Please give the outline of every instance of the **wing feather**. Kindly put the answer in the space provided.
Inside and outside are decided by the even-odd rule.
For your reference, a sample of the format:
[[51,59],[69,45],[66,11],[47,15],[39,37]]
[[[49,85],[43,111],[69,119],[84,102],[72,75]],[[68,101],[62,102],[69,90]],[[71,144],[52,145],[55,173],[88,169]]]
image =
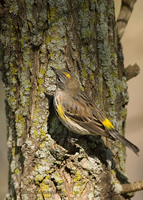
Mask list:
[[[89,100],[83,92],[84,95],[78,96],[79,97],[74,97],[70,103],[67,101],[63,101],[63,106],[65,113],[66,116],[82,127],[86,129],[93,135],[97,135],[97,134],[105,136],[111,139],[115,140],[115,138],[108,133],[101,121],[95,116],[97,116],[96,113],[97,111],[95,105]],[[84,101],[82,101],[82,98],[84,98]],[[80,104],[79,102],[80,100]],[[101,117],[103,117],[102,115]],[[99,116],[99,113],[98,114]]]

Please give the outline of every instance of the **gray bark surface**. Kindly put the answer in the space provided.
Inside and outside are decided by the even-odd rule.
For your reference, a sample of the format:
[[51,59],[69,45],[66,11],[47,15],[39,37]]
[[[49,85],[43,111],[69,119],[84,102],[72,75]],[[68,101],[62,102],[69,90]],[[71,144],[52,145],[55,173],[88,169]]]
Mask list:
[[9,189],[6,198],[7,200],[16,199],[28,200],[31,199],[95,199],[99,200],[124,199],[120,194],[122,188],[120,183],[127,183],[127,178],[125,173],[125,147],[118,141],[114,142],[98,136],[79,137],[75,144],[68,143],[69,132],[60,122],[53,111],[52,96],[55,90],[55,76],[50,67],[61,68],[67,68],[76,73],[85,91],[95,102],[114,125],[121,134],[124,134],[126,114],[126,110],[125,106],[128,101],[128,97],[126,79],[124,75],[124,70],[122,48],[117,35],[113,0],[104,1],[100,0],[87,1],[81,0],[74,1],[70,0],[34,0],[7,0],[2,2],[2,7],[0,11],[1,24],[0,39],[0,62],[6,94],[5,100],[6,106],[7,125],[8,133],[7,137],[9,168]]

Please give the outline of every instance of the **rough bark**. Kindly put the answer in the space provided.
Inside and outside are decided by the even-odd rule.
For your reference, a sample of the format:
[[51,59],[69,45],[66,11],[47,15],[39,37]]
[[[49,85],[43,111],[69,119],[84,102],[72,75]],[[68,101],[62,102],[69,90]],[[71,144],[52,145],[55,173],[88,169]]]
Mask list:
[[119,142],[112,142],[104,138],[90,136],[86,137],[79,137],[78,142],[72,144],[67,140],[69,133],[65,127],[60,123],[54,112],[52,102],[52,96],[55,89],[55,77],[50,67],[67,68],[75,72],[79,78],[82,87],[89,96],[93,99],[112,122],[118,131],[123,135],[125,128],[126,110],[125,106],[128,101],[128,97],[126,79],[124,75],[124,67],[123,62],[122,47],[118,38],[116,29],[113,0],[104,1],[100,0],[87,1],[81,0],[74,1],[68,0],[3,0],[1,3],[0,15],[1,19],[1,30],[0,34],[1,40],[0,46],[1,58],[0,60],[6,94],[6,98],[5,96],[8,133],[7,138],[9,166],[9,188],[6,199],[21,199],[25,200],[30,199],[105,199],[124,199],[120,194],[122,189],[121,183],[127,183],[127,178],[125,174],[125,147]]

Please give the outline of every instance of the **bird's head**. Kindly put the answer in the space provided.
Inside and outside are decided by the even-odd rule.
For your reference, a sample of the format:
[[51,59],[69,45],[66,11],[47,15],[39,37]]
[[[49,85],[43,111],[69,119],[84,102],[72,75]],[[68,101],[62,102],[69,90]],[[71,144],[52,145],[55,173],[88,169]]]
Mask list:
[[62,90],[65,91],[63,90],[67,91],[66,90],[70,93],[76,93],[80,91],[80,89],[79,82],[77,78],[74,74],[67,70],[63,69],[62,70],[56,69],[52,67],[51,67],[54,72],[55,72],[56,76],[57,87]]

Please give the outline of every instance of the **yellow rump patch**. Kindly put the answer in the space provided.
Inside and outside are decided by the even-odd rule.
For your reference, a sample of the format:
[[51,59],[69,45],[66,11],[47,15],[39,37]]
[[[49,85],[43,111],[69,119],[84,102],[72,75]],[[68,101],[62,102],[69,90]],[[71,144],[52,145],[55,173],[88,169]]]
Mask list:
[[106,128],[110,129],[114,129],[114,127],[110,121],[109,121],[106,117],[104,121],[102,121],[102,123]]
[[67,72],[63,72],[66,76],[67,77],[70,79],[71,77],[69,73]]

